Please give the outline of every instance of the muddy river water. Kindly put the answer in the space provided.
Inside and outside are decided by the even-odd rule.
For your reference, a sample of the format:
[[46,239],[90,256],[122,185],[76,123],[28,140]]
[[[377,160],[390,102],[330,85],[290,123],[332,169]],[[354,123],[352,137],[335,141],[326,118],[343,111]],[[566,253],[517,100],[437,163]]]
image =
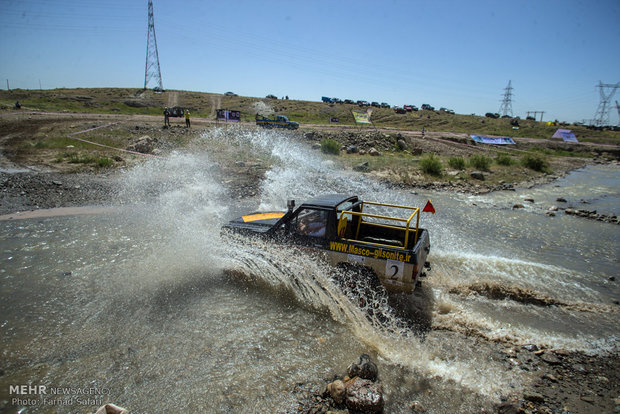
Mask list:
[[[0,335],[1,341],[0,412],[93,412],[100,403],[113,402],[137,413],[183,412],[254,413],[296,411],[294,388],[297,383],[318,382],[342,373],[363,352],[376,358],[386,394],[386,413],[408,413],[411,400],[421,400],[430,413],[477,412],[531,381],[531,373],[510,371],[493,354],[496,340],[511,344],[529,344],[594,353],[618,352],[618,283],[612,280],[620,270],[620,226],[566,215],[545,216],[549,206],[585,208],[607,214],[620,214],[620,172],[617,167],[591,166],[539,188],[475,196],[453,193],[428,193],[396,190],[356,173],[341,170],[303,145],[292,143],[276,132],[240,132],[220,130],[201,137],[204,142],[224,141],[270,157],[273,163],[256,198],[233,202],[217,179],[218,165],[200,150],[149,161],[126,172],[119,180],[123,196],[135,201],[89,215],[67,215],[0,221]],[[332,279],[334,270],[297,249],[220,235],[221,224],[240,213],[256,209],[285,209],[287,197],[299,200],[331,192],[354,193],[368,200],[421,206],[430,198],[438,213],[422,215],[421,225],[430,229],[432,270],[412,298],[399,298],[405,315],[395,316],[382,298],[374,298],[385,311],[381,322],[373,321],[341,293]],[[47,392],[14,393],[17,385],[44,386]],[[515,203],[524,203],[524,209],[511,209]]]

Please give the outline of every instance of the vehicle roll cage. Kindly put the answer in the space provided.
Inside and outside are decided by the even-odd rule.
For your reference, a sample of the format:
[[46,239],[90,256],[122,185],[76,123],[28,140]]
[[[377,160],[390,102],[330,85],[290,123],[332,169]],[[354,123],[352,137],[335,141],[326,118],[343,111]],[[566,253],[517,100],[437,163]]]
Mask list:
[[[394,244],[382,243],[365,240],[360,240],[360,231],[362,223],[366,226],[373,226],[383,228],[388,230],[393,230],[391,234],[396,234],[401,231],[404,233],[402,240],[397,240],[406,250],[408,247],[410,232],[415,231],[414,242],[413,247],[417,243],[419,234],[419,227],[420,209],[416,207],[405,206],[385,203],[359,201],[346,210],[341,210],[338,222],[338,235],[344,240],[354,240],[382,247],[394,248]],[[411,210],[412,212],[408,218],[403,218],[376,214],[364,213],[364,205],[370,205],[405,210]],[[354,239],[349,239],[344,237],[348,223],[347,215],[350,215],[352,222],[354,217],[358,217]],[[389,222],[404,222],[405,226],[394,224],[388,224],[365,221],[363,221],[363,217],[385,220]],[[415,229],[412,225],[412,222],[415,217]],[[352,211],[358,207],[360,211]]]

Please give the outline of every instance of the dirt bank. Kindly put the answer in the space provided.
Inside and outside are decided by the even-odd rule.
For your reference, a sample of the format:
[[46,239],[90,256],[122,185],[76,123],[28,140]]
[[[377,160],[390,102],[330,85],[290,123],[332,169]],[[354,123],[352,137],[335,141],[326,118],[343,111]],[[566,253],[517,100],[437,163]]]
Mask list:
[[[32,209],[116,203],[114,190],[116,173],[144,160],[145,156],[127,150],[146,151],[150,155],[163,156],[171,151],[184,148],[216,123],[207,119],[193,118],[191,129],[184,128],[184,119],[172,118],[172,126],[164,129],[162,117],[143,115],[53,113],[0,110],[0,214]],[[518,137],[516,148],[502,148],[477,145],[464,134],[441,132],[423,134],[414,131],[370,130],[312,125],[303,125],[296,137],[318,147],[323,139],[334,139],[344,148],[338,160],[346,168],[355,168],[364,163],[369,167],[366,173],[393,186],[477,193],[533,186],[548,182],[589,163],[604,162],[615,159],[615,146],[588,143],[576,145]],[[548,151],[564,151],[570,155],[548,157],[550,172],[538,172],[520,166],[504,167],[495,165],[473,178],[471,168],[456,170],[447,166],[446,157],[466,158],[480,154],[493,158],[500,149],[515,160],[533,146],[540,147]],[[233,198],[255,195],[267,165],[248,165],[224,159],[220,162],[222,180]],[[434,154],[444,158],[444,170],[440,177],[422,173],[417,164],[419,156]],[[368,155],[373,147],[381,156]],[[356,147],[356,152],[348,153],[347,148]]]

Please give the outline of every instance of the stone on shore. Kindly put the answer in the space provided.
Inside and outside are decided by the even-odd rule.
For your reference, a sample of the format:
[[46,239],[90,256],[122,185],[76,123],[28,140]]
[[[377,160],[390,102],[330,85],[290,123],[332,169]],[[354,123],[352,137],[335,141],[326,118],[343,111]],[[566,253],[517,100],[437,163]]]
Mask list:
[[383,390],[381,384],[370,380],[356,377],[345,383],[346,391],[346,404],[347,408],[364,413],[378,413],[382,411],[384,407]]
[[347,373],[350,378],[357,377],[374,381],[377,379],[378,373],[378,369],[375,363],[371,360],[369,355],[365,354],[361,354],[358,362],[350,364],[347,369]]
[[346,390],[344,382],[340,380],[337,380],[327,385],[327,389],[330,395],[334,401],[338,404],[340,404],[344,402],[346,395]]

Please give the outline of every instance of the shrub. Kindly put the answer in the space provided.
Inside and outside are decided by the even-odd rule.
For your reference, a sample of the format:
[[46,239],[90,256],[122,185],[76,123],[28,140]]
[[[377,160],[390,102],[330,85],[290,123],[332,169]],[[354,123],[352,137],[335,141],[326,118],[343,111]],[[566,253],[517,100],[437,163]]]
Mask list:
[[110,158],[106,157],[99,157],[96,163],[97,167],[103,168],[107,168],[113,165],[114,161]]
[[82,155],[75,152],[70,153],[66,154],[65,155],[69,163],[79,163],[86,164],[94,162],[95,160],[92,156],[86,155]]
[[544,172],[549,172],[549,166],[546,160],[542,156],[535,154],[527,154],[521,158],[522,165],[526,167],[535,171]]
[[483,155],[479,154],[481,155],[475,155],[470,157],[469,160],[469,165],[477,169],[481,170],[488,171],[490,166],[492,162],[492,159]]
[[340,143],[332,139],[329,139],[326,138],[322,139],[320,144],[321,146],[321,150],[323,153],[330,154],[339,155],[341,146]]
[[449,166],[452,168],[456,169],[461,170],[465,169],[465,160],[461,157],[451,157],[448,161]]
[[420,167],[423,172],[430,175],[437,176],[441,176],[442,172],[442,164],[439,158],[435,154],[430,154],[420,160]]
[[496,163],[499,165],[509,166],[513,164],[514,162],[512,158],[508,155],[504,154],[499,154],[496,159]]

